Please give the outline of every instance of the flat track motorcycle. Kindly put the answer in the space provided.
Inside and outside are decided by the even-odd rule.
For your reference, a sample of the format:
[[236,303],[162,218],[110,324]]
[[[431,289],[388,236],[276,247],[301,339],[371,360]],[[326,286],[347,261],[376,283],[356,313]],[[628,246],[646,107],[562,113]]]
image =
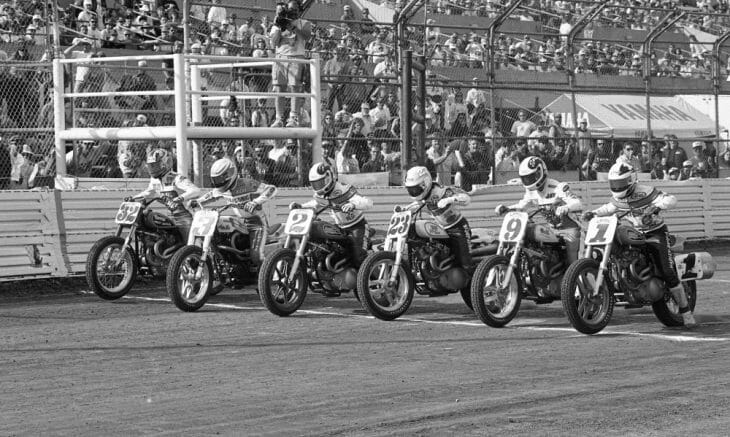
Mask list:
[[[187,244],[178,251],[171,259],[167,273],[166,286],[168,294],[175,306],[186,312],[196,311],[204,305],[210,296],[216,294],[226,287],[240,288],[255,281],[260,261],[256,245],[251,240],[261,238],[259,233],[267,226],[267,234],[266,247],[272,248],[277,244],[279,236],[278,231],[279,226],[269,229],[266,216],[260,213],[250,217],[240,217],[232,215],[221,215],[226,209],[243,205],[227,204],[222,206],[201,208],[195,212]],[[262,209],[259,205],[257,212]]]
[[[347,232],[335,224],[319,219],[320,214],[333,206],[328,206],[317,210],[300,208],[296,204],[289,214],[284,230],[286,238],[283,246],[269,255],[261,266],[258,279],[259,295],[265,307],[272,313],[279,316],[287,316],[297,311],[306,298],[307,289],[329,296],[337,296],[343,292],[356,291],[357,270],[351,256],[353,248]],[[372,228],[368,230],[368,250],[370,247],[370,240],[375,232]]]
[[567,267],[564,239],[548,224],[536,222],[533,218],[539,214],[552,223],[558,222],[553,205],[539,207],[532,212],[511,211],[505,215],[499,235],[499,246],[496,254],[486,258],[480,263],[474,274],[471,287],[471,297],[476,315],[486,324],[493,327],[502,327],[509,323],[517,314],[522,300],[526,299],[541,303],[549,303],[560,298],[560,281]]
[[[648,237],[637,228],[637,220],[644,219],[634,217],[630,210],[613,216],[595,217],[590,220],[586,234],[584,257],[571,265],[568,269],[562,283],[562,304],[573,327],[581,333],[596,334],[610,323],[615,303],[630,309],[651,305],[655,316],[665,325],[671,327],[682,326],[683,322],[678,306],[665,283],[659,268],[655,264],[650,252],[656,252],[660,242],[656,238]],[[694,310],[697,297],[696,280],[712,278],[716,265],[708,252],[694,252],[675,256],[677,272],[686,294],[690,309]],[[677,239],[670,235],[670,242]]]
[[[396,205],[387,231],[382,251],[375,251],[368,256],[363,263],[358,274],[358,290],[363,308],[376,317],[382,320],[393,320],[404,314],[410,306],[415,293],[430,296],[441,296],[453,293],[460,293],[465,303],[471,308],[471,298],[469,290],[470,276],[467,269],[459,265],[448,244],[449,236],[442,227],[433,220],[420,218],[419,214],[424,204],[417,207],[405,208]],[[478,262],[483,256],[495,253],[497,246],[493,233],[485,229],[472,228],[471,253],[474,262]]]
[[127,294],[134,284],[139,273],[159,278],[164,275],[169,261],[177,250],[184,245],[182,235],[171,218],[148,207],[156,200],[164,204],[163,199],[159,198],[122,202],[115,218],[117,229],[115,235],[103,237],[93,245],[87,257],[86,268],[86,281],[93,292],[105,300],[116,300]]

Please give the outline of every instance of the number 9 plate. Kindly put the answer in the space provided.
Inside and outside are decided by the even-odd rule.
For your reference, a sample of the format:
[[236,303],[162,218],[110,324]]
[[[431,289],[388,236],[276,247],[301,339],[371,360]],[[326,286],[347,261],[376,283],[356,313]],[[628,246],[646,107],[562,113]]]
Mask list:
[[528,220],[528,214],[525,212],[512,211],[512,212],[507,213],[503,221],[499,236],[501,242],[510,243],[516,243],[523,240]]

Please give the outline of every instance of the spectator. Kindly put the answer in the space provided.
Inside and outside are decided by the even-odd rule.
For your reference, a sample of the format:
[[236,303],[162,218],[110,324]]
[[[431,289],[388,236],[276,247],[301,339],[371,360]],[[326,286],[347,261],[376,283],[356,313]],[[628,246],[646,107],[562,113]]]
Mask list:
[[209,25],[214,26],[219,26],[226,20],[227,16],[227,12],[225,7],[220,6],[222,0],[212,0],[213,4],[208,11],[207,17],[207,21]]
[[376,107],[369,110],[369,112],[371,117],[373,121],[373,132],[379,135],[382,135],[389,125],[392,118],[389,108],[385,104],[385,97],[378,97],[377,100]]
[[636,149],[636,144],[632,142],[628,142],[624,144],[622,154],[618,156],[615,162],[618,163],[622,163],[630,166],[637,171],[642,171],[642,167],[641,162],[635,155]]
[[486,92],[478,88],[479,82],[479,78],[475,76],[472,80],[472,87],[467,93],[465,101],[469,113],[474,113],[475,110],[480,107],[487,107],[487,97]]
[[357,159],[358,169],[369,159],[369,149],[368,151],[366,136],[363,134],[364,122],[362,118],[353,118],[347,133],[343,150],[347,151],[347,157],[353,156]]
[[458,162],[453,149],[450,147],[443,148],[442,139],[438,133],[430,137],[431,146],[426,152],[427,159],[430,166],[435,170],[436,176],[435,181],[445,186],[454,184],[453,175],[462,169]]
[[369,140],[368,143],[370,154],[368,161],[364,163],[360,171],[364,173],[380,172],[385,171],[385,163],[382,155],[381,154],[381,146],[371,140]]
[[372,133],[375,126],[375,121],[370,113],[370,105],[366,102],[362,102],[360,112],[353,114],[353,118],[362,120],[363,126],[361,132],[365,137]]
[[382,141],[381,144],[381,154],[383,157],[384,163],[388,171],[393,171],[401,168],[401,153],[397,151],[392,151],[392,143],[389,141]]
[[11,160],[11,156],[7,146],[0,137],[0,190],[5,190],[10,186],[10,182],[11,170],[13,165]]
[[580,170],[579,179],[584,181],[588,181],[597,180],[597,171],[599,167],[597,160],[597,145],[591,142],[589,148],[583,156],[585,157],[581,165]]
[[508,143],[503,143],[499,150],[497,152],[495,160],[496,162],[495,171],[506,172],[517,171],[519,167],[519,155],[517,149],[512,149],[506,144]]
[[475,138],[468,139],[468,150],[463,154],[464,168],[463,172],[464,178],[462,187],[469,192],[474,184],[485,184],[489,183],[491,170],[491,153],[483,142]]
[[335,159],[338,174],[354,174],[360,172],[358,160],[352,148],[352,142],[346,140],[340,149],[336,154]]
[[514,122],[510,130],[513,139],[525,138],[529,137],[531,133],[538,129],[535,123],[527,119],[527,113],[523,110],[519,110],[518,115],[518,120],[514,121]]
[[588,152],[591,148],[592,141],[591,140],[591,134],[587,127],[587,120],[584,119],[580,121],[576,134],[578,149],[581,157],[585,157]]
[[562,125],[562,114],[555,114],[553,118],[548,127],[548,136],[550,141],[550,145],[554,148],[558,146],[565,146],[565,141],[566,135],[565,130]]
[[[299,4],[297,0],[290,0],[287,4],[288,14],[292,18],[288,20],[277,20],[271,29],[270,38],[278,59],[302,59],[305,55],[305,46],[312,33],[312,24],[308,21],[300,18]],[[272,69],[272,82],[274,92],[280,93],[288,90],[292,92],[302,92],[301,80],[304,66],[300,63],[293,63],[284,62],[275,64]],[[290,116],[286,127],[295,127],[299,125],[298,119],[302,98],[291,97]],[[272,127],[284,127],[285,97],[277,97],[275,102],[276,114],[276,119]]]
[[706,145],[704,141],[696,141],[692,143],[693,156],[690,160],[692,163],[692,172],[693,176],[701,178],[706,178],[714,175],[715,169],[705,153]]
[[684,149],[678,145],[677,135],[669,134],[664,136],[665,144],[663,153],[663,157],[665,160],[664,164],[666,168],[673,168],[671,167],[681,168],[687,159],[687,155]]

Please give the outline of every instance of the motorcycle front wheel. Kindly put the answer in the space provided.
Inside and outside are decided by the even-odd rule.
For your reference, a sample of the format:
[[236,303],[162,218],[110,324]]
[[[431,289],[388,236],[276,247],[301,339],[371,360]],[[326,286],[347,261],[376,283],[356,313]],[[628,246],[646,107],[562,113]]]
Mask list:
[[306,297],[308,284],[306,272],[306,264],[302,260],[293,276],[293,281],[288,280],[296,257],[296,252],[289,248],[279,248],[266,257],[260,268],[258,279],[259,296],[265,307],[272,313],[278,316],[288,316],[297,311],[303,303]]
[[357,291],[359,295],[361,304],[365,310],[377,318],[383,320],[393,320],[404,314],[411,305],[415,290],[415,280],[407,262],[402,260],[397,272],[394,283],[390,284],[390,277],[395,267],[395,252],[387,252],[374,252],[365,259],[358,272],[357,285]]
[[471,290],[471,300],[476,314],[482,322],[489,326],[498,328],[506,325],[516,316],[521,304],[521,297],[519,285],[514,271],[509,279],[505,277],[510,261],[508,257],[500,255],[492,255],[481,261],[476,270],[472,279]]
[[195,277],[202,260],[202,250],[199,246],[188,245],[178,250],[172,258],[168,267],[166,282],[166,287],[168,295],[177,308],[186,312],[196,311],[204,305],[210,296],[214,277],[209,258],[204,264],[202,270],[202,275],[197,280]]
[[89,287],[99,297],[106,300],[116,300],[127,294],[134,284],[139,267],[139,260],[130,247],[124,248],[124,238],[109,235],[97,241],[92,247],[88,255],[86,265],[86,279]]
[[[683,319],[679,311],[679,306],[672,295],[667,292],[664,297],[664,298],[652,304],[653,311],[658,320],[668,327],[678,327],[684,325]],[[688,303],[691,311],[694,311],[697,296],[696,283],[695,281],[688,281],[682,283],[685,292],[687,296]]]
[[577,261],[570,265],[564,276],[561,286],[561,300],[564,309],[572,326],[578,331],[585,334],[596,334],[605,328],[610,321],[613,312],[614,302],[613,295],[607,286],[608,278],[605,278],[597,294],[593,296],[595,283],[598,277],[599,264],[597,260],[586,258]]

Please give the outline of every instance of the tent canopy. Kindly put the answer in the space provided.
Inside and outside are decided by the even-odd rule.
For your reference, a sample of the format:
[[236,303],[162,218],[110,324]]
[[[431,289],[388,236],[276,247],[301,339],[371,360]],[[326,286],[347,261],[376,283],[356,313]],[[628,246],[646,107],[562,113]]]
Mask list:
[[[646,107],[646,97],[634,95],[575,94],[577,119],[580,121],[587,120],[588,128],[593,134],[627,138],[639,138],[647,134]],[[676,97],[650,97],[651,121],[651,128],[655,137],[671,134],[687,138],[715,135],[715,125],[712,119],[680,98]],[[561,114],[564,128],[574,129],[576,124],[573,119],[573,106],[570,94],[563,94],[545,107],[543,110],[551,120],[556,114]]]

